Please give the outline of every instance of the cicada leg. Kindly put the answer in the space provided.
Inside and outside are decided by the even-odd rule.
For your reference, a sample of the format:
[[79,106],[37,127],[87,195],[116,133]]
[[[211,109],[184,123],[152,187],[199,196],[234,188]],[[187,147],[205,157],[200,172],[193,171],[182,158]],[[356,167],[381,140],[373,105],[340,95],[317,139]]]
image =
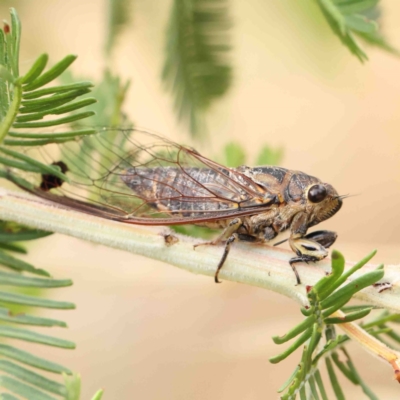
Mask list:
[[212,241],[195,244],[194,247],[195,248],[202,245],[216,245],[224,241],[226,241],[223,255],[217,267],[215,274],[214,279],[216,283],[221,283],[218,279],[218,274],[224,263],[229,253],[231,244],[238,238],[236,232],[242,224],[242,220],[239,218],[234,218],[224,230],[217,238]]
[[218,276],[219,272],[223,265],[229,253],[231,245],[237,238],[237,234],[235,233],[234,232],[227,240],[225,246],[224,252],[222,257],[217,267],[214,278],[216,284],[217,283],[222,283],[218,280]]
[[306,213],[301,212],[295,216],[291,224],[291,234],[289,241],[290,246],[297,256],[290,259],[289,262],[295,274],[296,278],[297,284],[301,284],[300,278],[294,264],[298,262],[306,262],[304,263],[320,261],[328,255],[327,247],[331,246],[336,241],[337,234],[331,231],[317,231],[306,235],[308,224],[308,217]]
[[306,239],[308,239],[316,242],[323,246],[324,248],[328,248],[336,241],[337,237],[337,233],[332,231],[325,230],[321,230],[319,231],[315,231],[308,234],[303,237]]
[[297,257],[294,257],[289,260],[289,263],[293,270],[296,276],[297,284],[302,284],[297,270],[294,265],[295,263],[300,262],[306,262],[304,263],[320,261],[328,255],[326,248],[319,243],[315,241],[303,238],[290,238],[289,241],[290,246],[297,255]]

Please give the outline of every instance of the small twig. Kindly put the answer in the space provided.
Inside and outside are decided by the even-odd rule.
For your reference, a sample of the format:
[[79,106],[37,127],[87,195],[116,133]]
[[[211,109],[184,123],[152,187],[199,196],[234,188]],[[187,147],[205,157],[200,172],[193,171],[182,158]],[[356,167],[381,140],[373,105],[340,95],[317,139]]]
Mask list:
[[[390,348],[380,341],[371,335],[356,323],[351,322],[338,325],[349,337],[359,344],[371,354],[378,357],[379,359],[387,362],[393,369],[395,375],[395,379],[400,383],[400,353]],[[332,316],[344,318],[345,314],[342,311],[337,311]]]

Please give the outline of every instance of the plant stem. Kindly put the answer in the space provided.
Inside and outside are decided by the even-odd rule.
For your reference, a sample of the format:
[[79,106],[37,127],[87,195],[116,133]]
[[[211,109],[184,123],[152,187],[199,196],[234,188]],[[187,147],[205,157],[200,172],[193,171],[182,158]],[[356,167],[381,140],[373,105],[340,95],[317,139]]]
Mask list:
[[[395,379],[400,383],[400,353],[390,348],[380,341],[371,335],[356,323],[343,323],[338,326],[352,339],[361,345],[365,349],[370,353],[376,356],[381,360],[383,360],[390,364],[394,371],[395,375]],[[345,315],[342,311],[338,311],[331,315],[338,317],[344,317]]]
[[[193,249],[193,244],[200,240],[172,233],[179,240],[171,245],[167,245],[164,236],[172,232],[167,228],[148,227],[112,221],[70,210],[23,192],[16,192],[0,188],[0,219],[15,221],[29,226],[72,236],[166,262],[194,273],[213,276],[223,252],[222,246],[203,246]],[[297,266],[303,284],[296,285],[295,276],[287,261],[294,255],[291,251],[276,247],[243,243],[235,243],[227,260],[219,275],[222,280],[228,280],[265,288],[280,293],[293,299],[302,305],[308,305],[306,285],[313,285],[330,270],[330,260],[326,259],[316,264]],[[392,288],[381,293],[378,289],[370,286],[354,296],[368,304],[400,312],[400,272],[397,266],[387,266],[385,270],[385,281],[392,283]],[[375,269],[375,265],[368,264],[352,276],[356,278],[365,272]],[[355,263],[347,262],[346,269],[350,268]]]

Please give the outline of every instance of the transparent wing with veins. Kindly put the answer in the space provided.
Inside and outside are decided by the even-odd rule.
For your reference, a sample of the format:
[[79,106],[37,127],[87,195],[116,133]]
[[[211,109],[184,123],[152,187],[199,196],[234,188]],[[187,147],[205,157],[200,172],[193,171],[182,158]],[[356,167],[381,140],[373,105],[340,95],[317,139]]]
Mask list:
[[50,164],[61,160],[67,165],[69,181],[50,191],[35,190],[36,194],[73,208],[127,222],[152,225],[193,223],[213,219],[226,219],[241,215],[247,215],[255,213],[274,201],[274,197],[268,193],[240,171],[223,166],[204,157],[194,150],[147,132],[135,130],[105,131],[70,142],[26,151],[31,156],[31,152],[43,162]]

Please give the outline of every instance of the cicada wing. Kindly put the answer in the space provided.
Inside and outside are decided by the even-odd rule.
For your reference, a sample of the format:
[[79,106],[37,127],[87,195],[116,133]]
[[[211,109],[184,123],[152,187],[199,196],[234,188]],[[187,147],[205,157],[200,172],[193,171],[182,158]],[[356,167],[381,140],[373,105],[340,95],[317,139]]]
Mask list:
[[[273,201],[255,182],[237,170],[228,168],[206,158],[194,150],[147,132],[136,130],[104,130],[95,134],[61,144],[52,144],[33,149],[25,149],[29,156],[38,158],[43,163],[57,165],[65,164],[69,182],[64,182],[57,187],[50,187],[43,184],[44,176],[36,176],[36,194],[69,207],[88,212],[92,209],[94,214],[135,223],[171,224],[190,223],[200,220],[230,218],[236,214],[245,215],[255,212],[255,208],[264,207]],[[39,188],[47,187],[47,191]]]

